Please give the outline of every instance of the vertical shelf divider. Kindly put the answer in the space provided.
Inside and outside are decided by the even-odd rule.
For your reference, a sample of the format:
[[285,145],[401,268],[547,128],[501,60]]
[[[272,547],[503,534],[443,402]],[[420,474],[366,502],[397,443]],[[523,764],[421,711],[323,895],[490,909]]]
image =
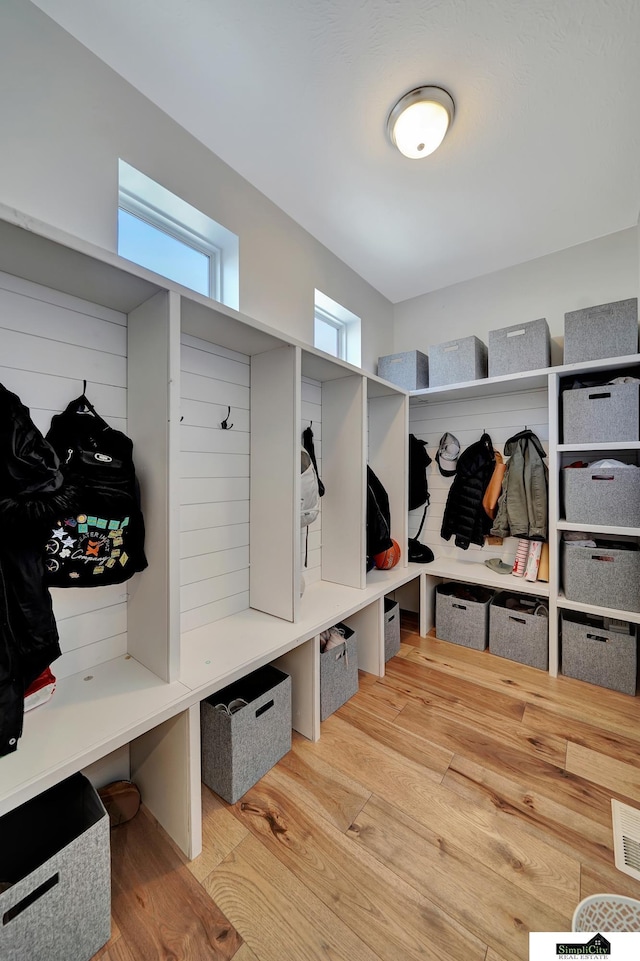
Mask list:
[[560,582],[559,534],[557,526],[560,515],[560,466],[558,454],[559,434],[559,402],[560,378],[556,373],[550,373],[548,380],[549,428],[549,486],[548,509],[549,581],[549,675],[556,678],[559,670],[559,639],[557,602]]
[[289,621],[296,621],[300,597],[300,435],[301,353],[298,347],[286,346],[253,355],[251,361],[250,528],[250,607]]
[[135,576],[128,584],[128,652],[166,682],[177,680],[179,672],[179,507],[176,501],[178,496],[179,452],[180,343],[179,294],[161,291],[132,311],[128,317],[128,432],[134,444],[134,461],[142,493],[145,524],[145,550],[149,565],[142,576]]
[[384,486],[389,497],[391,519],[392,537],[399,543],[402,553],[401,566],[407,566],[408,508],[408,395],[399,393],[369,397],[369,464]]
[[365,449],[365,415],[366,405],[365,380],[363,376],[354,375],[323,382],[322,390],[322,471],[326,492],[322,500],[322,579],[347,586],[361,589],[366,586],[365,557],[366,546]]

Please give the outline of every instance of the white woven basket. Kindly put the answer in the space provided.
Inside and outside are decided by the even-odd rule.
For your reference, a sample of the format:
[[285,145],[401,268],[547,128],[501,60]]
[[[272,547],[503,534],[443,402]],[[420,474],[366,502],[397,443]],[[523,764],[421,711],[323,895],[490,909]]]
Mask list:
[[572,917],[572,931],[603,932],[640,932],[640,901],[624,896],[612,894],[596,894],[583,899],[577,906]]

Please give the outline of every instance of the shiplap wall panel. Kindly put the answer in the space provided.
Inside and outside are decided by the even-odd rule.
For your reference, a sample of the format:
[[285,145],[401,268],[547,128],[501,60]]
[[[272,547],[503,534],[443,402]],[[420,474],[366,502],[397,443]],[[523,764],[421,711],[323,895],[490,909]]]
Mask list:
[[248,529],[249,519],[249,507],[248,500],[238,500],[240,501],[205,504],[192,503],[183,505],[180,509],[180,528],[183,534],[193,531],[197,532],[215,527],[222,528],[226,525],[246,525]]
[[[506,440],[527,427],[537,434],[547,452],[549,439],[547,393],[546,388],[531,391],[440,403],[411,404],[409,416],[409,431],[419,438],[427,440],[427,449],[432,459],[428,469],[428,480],[431,499],[426,521],[419,540],[430,547],[437,556],[461,556],[466,553],[455,547],[453,538],[447,542],[440,537],[441,524],[448,495],[453,479],[442,476],[435,460],[440,438],[446,432],[452,433],[460,442],[462,450],[479,439],[485,429],[491,437],[495,448],[502,453]],[[471,544],[469,551],[484,551],[490,556],[508,555],[514,553],[515,539],[509,539],[503,546],[479,547]],[[409,536],[414,537],[423,514],[423,506],[409,513]]]
[[[82,392],[82,380],[87,379],[87,394],[98,411],[112,427],[127,432],[127,400],[126,315],[5,274],[0,274],[0,383],[16,394],[30,410],[35,424],[44,434],[49,429],[51,418]],[[97,588],[52,589],[51,593],[63,654],[52,666],[57,677],[64,677],[125,653],[127,649],[126,584]]]
[[[191,630],[247,608],[249,604],[249,577],[250,363],[249,357],[184,334],[181,339],[181,450],[180,459],[181,493],[180,525],[181,631]],[[221,423],[227,416],[229,405],[231,430],[221,430]]]
[[[303,376],[301,380],[301,418],[302,430],[312,426],[314,447],[320,478],[322,478],[322,383]],[[307,560],[307,565],[304,571],[305,583],[310,584],[321,579],[321,544],[322,502],[321,498],[320,503],[320,512],[313,524],[309,526],[308,542],[305,537]],[[304,563],[304,551],[301,559]]]

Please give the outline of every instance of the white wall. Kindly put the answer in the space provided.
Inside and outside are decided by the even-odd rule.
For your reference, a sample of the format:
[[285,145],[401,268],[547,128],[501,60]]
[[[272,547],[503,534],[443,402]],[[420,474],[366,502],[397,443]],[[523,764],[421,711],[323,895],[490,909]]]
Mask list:
[[549,255],[423,295],[395,305],[394,351],[417,349],[427,352],[430,345],[474,334],[486,343],[489,331],[543,317],[547,318],[552,338],[552,364],[561,363],[565,312],[580,308],[638,296],[638,229],[634,227]]
[[[362,366],[374,371],[378,356],[392,349],[392,305],[362,279],[222,161],[26,0],[1,0],[0,9],[0,123],[3,145],[0,155],[0,201],[55,226],[111,250],[116,250],[116,215],[118,191],[118,157],[125,160],[240,236],[240,311],[312,344],[314,293],[316,287],[362,318]],[[212,119],[215,123],[215,98],[225,92],[212,91]]]

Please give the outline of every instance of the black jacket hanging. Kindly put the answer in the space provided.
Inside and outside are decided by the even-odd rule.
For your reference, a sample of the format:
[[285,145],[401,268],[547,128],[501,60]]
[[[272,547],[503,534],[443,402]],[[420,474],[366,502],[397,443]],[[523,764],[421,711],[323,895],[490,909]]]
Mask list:
[[0,539],[0,756],[15,751],[22,731],[24,695],[26,689],[60,654],[58,635],[49,593],[45,583],[42,550],[52,518],[69,509],[74,497],[74,491],[62,487],[63,479],[56,454],[33,423],[29,411],[16,396],[0,385],[0,523],[3,535]]
[[488,433],[483,433],[481,439],[468,447],[459,457],[456,473],[447,498],[441,529],[441,535],[446,541],[455,535],[455,545],[465,551],[471,544],[483,545],[485,537],[489,532],[493,523],[482,507],[483,495],[491,478],[495,464],[495,458],[492,441]]
[[89,587],[120,583],[148,566],[144,551],[144,526],[132,454],[133,442],[123,433],[110,427],[83,394],[69,404],[61,414],[54,416],[47,437],[60,459],[65,481],[78,489],[78,496],[74,511],[58,516],[51,528],[45,550],[48,585],[59,587]]

